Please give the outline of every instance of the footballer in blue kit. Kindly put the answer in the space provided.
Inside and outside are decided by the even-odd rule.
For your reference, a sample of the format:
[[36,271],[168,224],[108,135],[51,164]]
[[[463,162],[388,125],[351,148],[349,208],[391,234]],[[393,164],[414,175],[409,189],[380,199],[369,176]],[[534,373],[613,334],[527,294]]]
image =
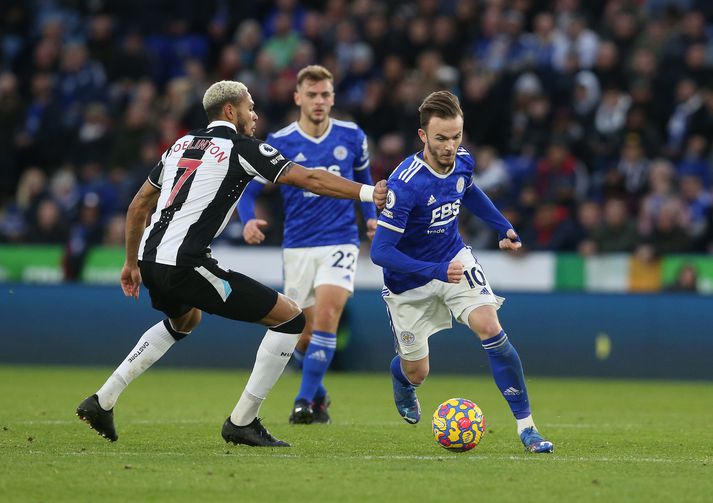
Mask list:
[[[293,354],[303,373],[302,382],[288,421],[295,424],[325,423],[330,421],[328,410],[330,399],[323,384],[323,379],[332,360],[336,347],[336,333],[345,304],[353,292],[359,246],[359,238],[354,203],[321,196],[294,186],[280,186],[285,216],[283,247],[284,292],[303,309],[308,322]],[[369,157],[367,139],[363,131],[354,123],[330,118],[330,112],[334,102],[333,77],[326,68],[312,64],[298,73],[295,101],[300,108],[299,120],[268,136],[266,141],[289,159],[311,169],[323,169],[347,179],[370,184]],[[244,226],[243,236],[248,244],[258,244],[265,239],[260,227],[267,225],[266,221],[255,218],[254,201],[266,182],[255,178],[247,187],[237,207]],[[375,204],[363,202],[361,209],[369,237],[373,236],[377,225]]]
[[500,325],[496,311],[505,300],[494,294],[482,267],[462,240],[458,230],[458,216],[463,205],[498,232],[500,249],[515,250],[521,246],[519,238],[507,220],[473,181],[474,160],[469,152],[461,146],[463,130],[463,115],[457,97],[445,90],[429,94],[419,108],[421,128],[417,131],[424,144],[424,150],[407,158],[397,167],[388,180],[387,202],[379,217],[371,251],[372,261],[383,268],[384,284],[382,295],[386,304],[397,352],[391,364],[395,403],[399,414],[410,424],[420,420],[420,407],[415,388],[423,382],[429,373],[428,338],[434,333],[452,327],[452,317],[468,326],[479,337],[486,352],[495,382],[515,417],[520,440],[529,452],[540,453],[553,452],[554,446],[539,433],[533,420],[521,362],[517,352]]

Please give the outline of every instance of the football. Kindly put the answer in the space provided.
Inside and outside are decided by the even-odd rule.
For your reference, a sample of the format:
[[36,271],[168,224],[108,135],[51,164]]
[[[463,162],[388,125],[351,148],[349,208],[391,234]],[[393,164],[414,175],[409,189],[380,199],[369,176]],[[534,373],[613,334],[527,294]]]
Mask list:
[[485,418],[480,408],[472,401],[461,398],[452,398],[439,405],[433,415],[432,426],[435,439],[443,448],[458,452],[464,452],[472,449],[479,444],[485,432]]

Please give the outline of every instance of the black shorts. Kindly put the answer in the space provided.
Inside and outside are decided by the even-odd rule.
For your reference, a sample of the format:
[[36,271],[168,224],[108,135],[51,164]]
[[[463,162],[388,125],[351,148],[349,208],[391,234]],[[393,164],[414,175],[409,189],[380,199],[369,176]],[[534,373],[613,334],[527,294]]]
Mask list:
[[143,283],[147,287],[154,308],[165,313],[170,318],[177,318],[184,315],[193,307],[208,313],[239,321],[256,322],[265,317],[273,308],[277,302],[278,292],[245,275],[234,271],[221,269],[214,260],[208,260],[200,267],[172,266],[151,262],[139,262]]

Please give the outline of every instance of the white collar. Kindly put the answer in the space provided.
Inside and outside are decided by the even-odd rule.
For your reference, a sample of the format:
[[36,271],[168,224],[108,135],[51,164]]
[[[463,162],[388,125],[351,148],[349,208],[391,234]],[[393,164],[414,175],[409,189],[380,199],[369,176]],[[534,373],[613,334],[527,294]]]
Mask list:
[[306,133],[300,126],[298,121],[295,121],[296,129],[297,132],[306,139],[316,144],[318,144],[325,140],[329,135],[332,129],[333,123],[332,118],[328,118],[329,122],[327,129],[323,132],[321,136],[317,137],[314,137]]
[[224,126],[228,127],[232,129],[237,133],[237,129],[235,125],[227,121],[221,120],[215,120],[210,123],[207,127],[208,128],[216,127],[220,126]]
[[[425,156],[422,150],[415,155],[416,159],[423,163],[428,170],[435,176],[441,179],[444,179],[451,175],[454,172],[457,158],[457,155],[453,165],[447,173],[440,173],[434,170],[428,163],[425,159]],[[418,155],[421,154],[421,156]]]

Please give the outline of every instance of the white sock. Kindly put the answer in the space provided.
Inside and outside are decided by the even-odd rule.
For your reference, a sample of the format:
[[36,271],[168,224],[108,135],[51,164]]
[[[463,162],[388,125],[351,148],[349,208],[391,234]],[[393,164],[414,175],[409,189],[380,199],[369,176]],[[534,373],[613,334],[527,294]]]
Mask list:
[[162,357],[176,341],[166,328],[163,320],[146,331],[132,350],[105,383],[97,392],[98,400],[101,407],[107,411],[113,408],[119,396],[130,382],[147,370],[150,366]]
[[253,369],[242,395],[230,416],[232,423],[238,426],[245,426],[254,420],[258,413],[261,405],[265,398],[279,378],[291,356],[300,334],[289,334],[268,330],[265,335],[257,352],[256,359]]
[[530,415],[525,418],[521,419],[516,419],[518,435],[520,435],[526,428],[532,427],[537,430],[533,420],[532,415]]

